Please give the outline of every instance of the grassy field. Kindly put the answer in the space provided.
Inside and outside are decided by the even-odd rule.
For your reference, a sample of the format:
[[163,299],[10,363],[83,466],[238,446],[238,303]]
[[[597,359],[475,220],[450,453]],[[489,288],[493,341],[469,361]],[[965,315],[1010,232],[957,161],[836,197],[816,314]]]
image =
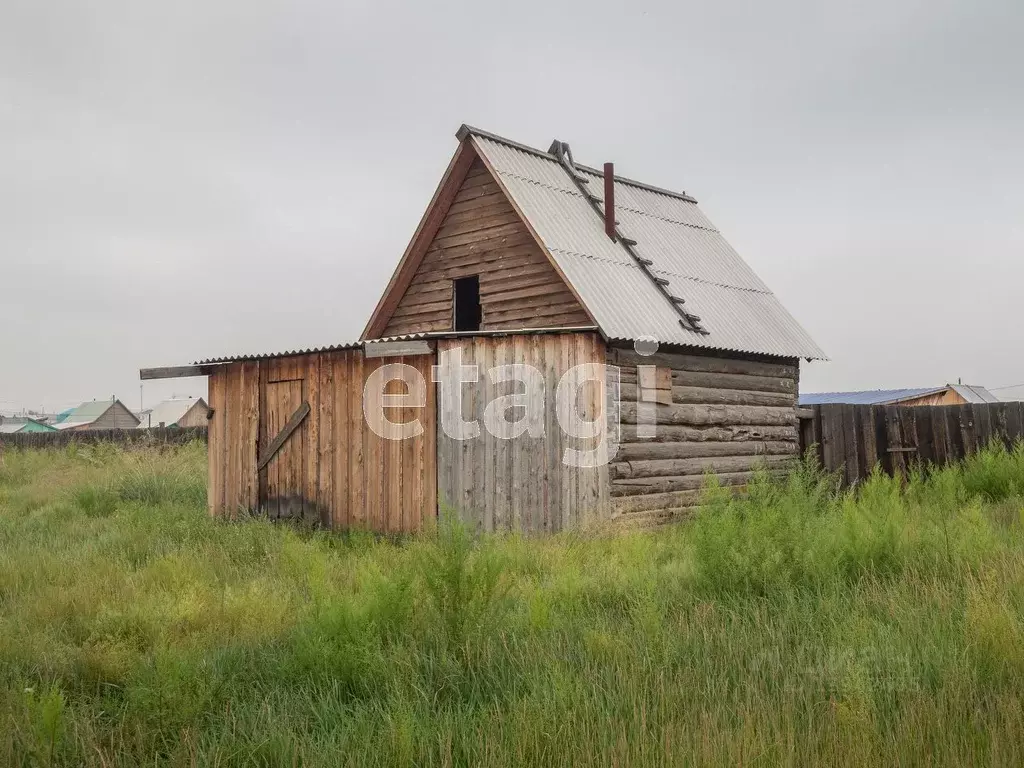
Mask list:
[[303,532],[259,522],[220,524],[205,515],[205,448],[195,445],[168,452],[126,452],[110,447],[4,454],[0,478],[0,764],[5,765],[653,765],[682,764],[807,765],[1024,764],[1024,453],[991,452],[907,486],[877,476],[853,495],[836,493],[828,480],[805,470],[781,485],[762,480],[742,502],[711,486],[700,519],[662,531],[601,538],[473,540],[451,525],[405,543]]

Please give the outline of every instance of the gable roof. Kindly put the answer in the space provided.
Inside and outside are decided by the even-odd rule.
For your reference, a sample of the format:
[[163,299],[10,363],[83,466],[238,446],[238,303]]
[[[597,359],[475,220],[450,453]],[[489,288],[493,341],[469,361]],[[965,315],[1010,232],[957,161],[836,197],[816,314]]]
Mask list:
[[[825,359],[825,355],[700,210],[694,198],[616,176],[615,204],[620,240],[610,240],[595,206],[603,206],[603,178],[598,170],[576,163],[577,182],[560,157],[465,125],[459,131],[460,147],[417,232],[417,237],[428,233],[433,208],[444,203],[444,186],[468,156],[480,156],[559,273],[607,339],[626,341],[648,336],[666,344],[777,356]],[[415,236],[363,335],[378,335],[386,320],[392,292],[403,293],[418,263]],[[688,323],[665,292],[685,300],[685,313],[699,318],[699,323]],[[650,277],[629,251],[631,247],[640,258],[650,262]],[[653,276],[667,282],[663,291],[654,281]]]
[[56,431],[56,428],[37,419],[29,417],[0,417],[0,434],[15,434],[25,432],[51,432]]
[[939,387],[837,392],[811,393],[799,394],[799,405],[840,404],[852,404],[873,405],[892,404],[943,392],[953,388],[967,403],[992,403],[1001,401],[985,388],[980,386],[955,384]]
[[142,417],[139,428],[158,427],[161,423],[169,427],[175,425],[194,407],[201,402],[204,408],[208,407],[203,398],[172,398],[158,404]]
[[71,412],[56,425],[58,429],[62,430],[90,424],[96,421],[117,404],[121,405],[138,423],[138,418],[118,400],[105,400],[101,401],[88,401],[71,410]]

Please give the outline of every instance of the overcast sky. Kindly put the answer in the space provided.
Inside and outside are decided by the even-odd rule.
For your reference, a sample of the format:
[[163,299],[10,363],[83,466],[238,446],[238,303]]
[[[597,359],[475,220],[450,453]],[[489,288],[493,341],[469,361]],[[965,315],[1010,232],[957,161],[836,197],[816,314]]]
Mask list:
[[[825,3],[763,2],[390,3],[303,0],[163,3],[117,0],[84,3],[5,0],[0,11],[0,408],[58,408],[114,394],[139,407],[139,367],[183,363],[209,356],[327,344],[358,337],[456,146],[454,132],[463,121],[545,149],[555,136],[571,143],[578,162],[615,161],[618,173],[694,194],[711,218],[833,360],[804,367],[803,390],[939,385],[957,378],[993,387],[1024,382],[1020,310],[1024,289],[1024,5],[1017,0],[888,0],[828,9]],[[146,406],[172,393],[204,394],[205,379],[146,383]]]

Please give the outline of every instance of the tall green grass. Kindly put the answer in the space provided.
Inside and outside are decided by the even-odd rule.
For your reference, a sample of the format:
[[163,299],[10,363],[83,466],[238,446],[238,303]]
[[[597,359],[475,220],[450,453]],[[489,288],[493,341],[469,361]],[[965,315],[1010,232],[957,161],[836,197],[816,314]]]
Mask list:
[[106,446],[51,452],[5,452],[0,472],[0,765],[334,765],[1003,764],[1024,764],[1024,537],[1022,531],[1024,451],[989,450],[956,467],[901,482],[875,475],[854,493],[839,492],[833,479],[806,467],[782,482],[760,477],[741,500],[710,481],[698,519],[670,529],[611,537],[565,535],[543,540],[473,538],[446,518],[431,533],[403,541],[303,532],[257,520],[225,525],[205,516],[205,449],[194,444],[177,450],[128,452]]

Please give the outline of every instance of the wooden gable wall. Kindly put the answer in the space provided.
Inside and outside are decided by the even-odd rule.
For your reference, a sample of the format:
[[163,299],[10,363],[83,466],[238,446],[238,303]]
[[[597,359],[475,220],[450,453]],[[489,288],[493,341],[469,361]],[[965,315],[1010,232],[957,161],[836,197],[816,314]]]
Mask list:
[[383,336],[420,332],[453,330],[453,279],[479,274],[483,330],[504,330],[530,328],[587,326],[592,321],[554,268],[481,160],[477,158],[473,163],[408,287],[386,326]]

